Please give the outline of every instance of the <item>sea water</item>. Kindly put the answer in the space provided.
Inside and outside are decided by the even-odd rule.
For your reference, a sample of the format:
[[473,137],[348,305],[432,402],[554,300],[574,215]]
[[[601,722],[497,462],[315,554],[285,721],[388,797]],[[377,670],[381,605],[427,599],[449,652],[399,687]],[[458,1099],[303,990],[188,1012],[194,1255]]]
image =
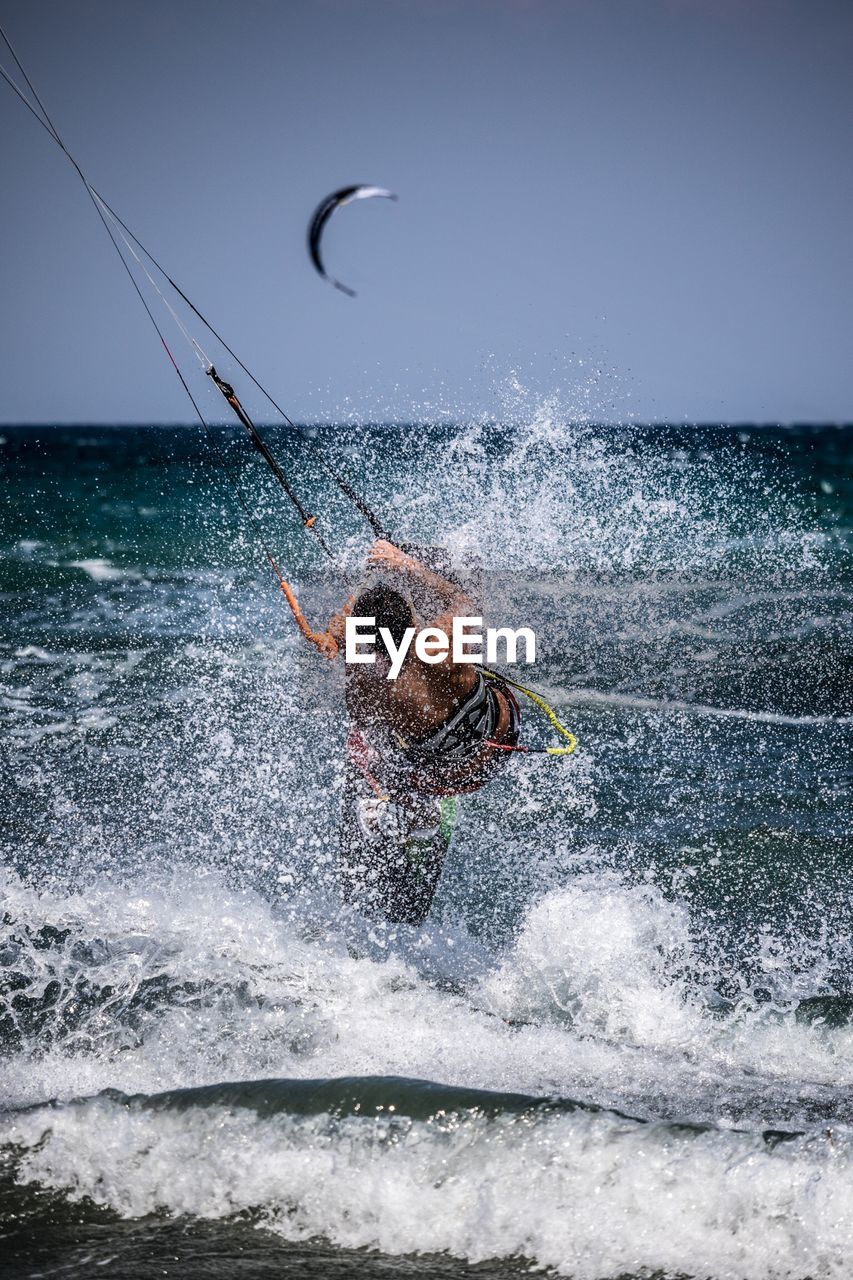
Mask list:
[[[4,427],[0,433],[0,714],[2,718],[0,920],[0,1226],[3,1275],[229,1276],[505,1276],[540,1267],[578,1280],[657,1275],[752,1280],[846,1277],[853,1245],[853,1008],[851,852],[851,542],[853,430],[834,426],[598,427],[545,401],[517,403],[502,422],[329,426],[268,434],[336,555],[328,564],[237,431],[217,427],[214,448],[196,428]],[[535,627],[538,664],[523,670],[580,739],[575,757],[519,756],[480,794],[466,799],[434,908],[419,930],[363,919],[340,902],[334,873],[344,734],[341,668],[304,649],[258,545],[270,546],[315,621],[323,621],[361,571],[368,533],[317,465],[319,443],[401,538],[446,546],[458,568],[476,566],[487,623]],[[523,741],[552,744],[550,727],[526,707]],[[235,478],[258,524],[233,499]]]

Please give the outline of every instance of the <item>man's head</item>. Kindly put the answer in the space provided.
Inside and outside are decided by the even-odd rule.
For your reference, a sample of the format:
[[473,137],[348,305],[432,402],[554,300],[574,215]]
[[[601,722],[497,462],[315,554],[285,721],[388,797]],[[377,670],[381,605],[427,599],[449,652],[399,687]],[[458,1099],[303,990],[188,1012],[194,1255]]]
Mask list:
[[397,646],[401,644],[405,630],[414,625],[415,621],[411,605],[400,593],[380,582],[362,592],[353,603],[352,616],[374,618],[377,630],[383,627],[387,628]]

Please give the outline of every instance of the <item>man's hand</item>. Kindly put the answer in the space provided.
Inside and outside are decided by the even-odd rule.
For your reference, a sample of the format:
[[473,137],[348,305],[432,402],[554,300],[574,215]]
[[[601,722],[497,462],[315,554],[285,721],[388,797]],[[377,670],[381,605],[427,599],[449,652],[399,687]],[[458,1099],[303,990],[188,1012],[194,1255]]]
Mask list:
[[322,655],[328,659],[333,660],[338,656],[339,650],[339,645],[336,639],[328,632],[314,632],[311,637],[311,641]]
[[417,562],[411,557],[388,541],[378,538],[367,553],[367,563],[376,566],[382,566],[401,571],[411,571],[419,567]]
[[325,657],[330,660],[334,660],[338,655],[340,648],[338,640],[329,630],[323,631],[314,631],[306,627],[303,631],[305,638]]
[[444,601],[449,616],[470,614],[473,607],[466,594],[457,583],[448,580],[431,570],[419,560],[409,555],[387,540],[377,539],[368,552],[367,560],[370,565],[387,567],[408,574],[429,589]]

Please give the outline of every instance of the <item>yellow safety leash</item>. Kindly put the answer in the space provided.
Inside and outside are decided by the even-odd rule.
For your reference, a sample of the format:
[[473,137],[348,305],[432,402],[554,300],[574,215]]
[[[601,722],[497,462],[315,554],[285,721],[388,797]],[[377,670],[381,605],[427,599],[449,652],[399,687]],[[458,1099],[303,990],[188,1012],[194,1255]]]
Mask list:
[[523,694],[541,710],[551,724],[567,741],[567,745],[559,747],[531,748],[517,747],[513,749],[531,753],[541,752],[553,756],[566,756],[572,754],[577,746],[577,740],[574,734],[561,723],[553,709],[549,705],[541,696],[527,687],[507,676],[483,667],[483,674],[489,678],[506,684]]

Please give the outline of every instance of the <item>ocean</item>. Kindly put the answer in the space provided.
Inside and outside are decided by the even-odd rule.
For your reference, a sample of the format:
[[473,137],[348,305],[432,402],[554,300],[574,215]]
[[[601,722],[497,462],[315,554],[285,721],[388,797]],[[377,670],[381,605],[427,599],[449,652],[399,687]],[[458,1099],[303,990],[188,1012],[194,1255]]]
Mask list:
[[[197,427],[0,427],[0,1274],[13,1277],[509,1277],[535,1270],[579,1280],[689,1276],[727,1280],[846,1278],[853,1246],[853,844],[851,840],[853,427],[824,425],[603,427],[533,396],[499,420],[271,429],[267,435],[335,554],[327,563],[236,427],[215,427],[216,449]],[[322,475],[312,443],[327,451],[400,538],[446,547],[458,568],[475,568],[487,623],[535,627],[537,664],[513,671],[545,695],[579,739],[574,757],[516,756],[482,793],[466,798],[432,913],[419,929],[365,919],[341,902],[334,871],[345,730],[341,667],[305,650],[262,555],[258,527],[313,619],[323,621],[359,573],[369,541],[364,523]],[[540,746],[554,741],[548,723],[526,709],[522,740]],[[257,516],[257,527],[233,497],[232,480]]]

